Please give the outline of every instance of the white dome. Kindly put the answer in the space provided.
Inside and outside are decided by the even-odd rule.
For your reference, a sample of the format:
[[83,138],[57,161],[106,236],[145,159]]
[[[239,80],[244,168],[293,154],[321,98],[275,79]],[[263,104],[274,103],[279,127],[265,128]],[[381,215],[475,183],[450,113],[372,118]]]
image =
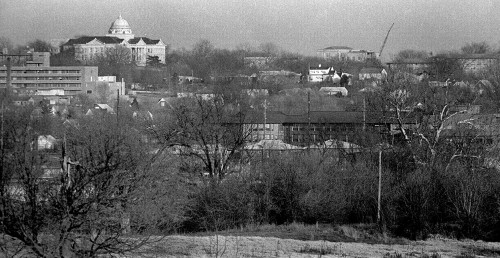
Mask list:
[[114,34],[132,34],[131,29],[127,21],[121,17],[121,14],[111,25],[109,31],[109,33]]

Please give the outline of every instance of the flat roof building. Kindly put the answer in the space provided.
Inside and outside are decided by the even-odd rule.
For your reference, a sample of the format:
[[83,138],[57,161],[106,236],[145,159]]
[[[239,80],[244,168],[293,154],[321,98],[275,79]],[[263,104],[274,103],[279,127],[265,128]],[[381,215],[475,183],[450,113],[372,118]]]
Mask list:
[[[98,67],[86,66],[66,66],[58,67],[36,66],[15,66],[11,68],[11,89],[13,93],[31,95],[37,95],[39,92],[55,90],[63,90],[65,95],[76,95],[80,93],[86,93],[88,88],[94,88],[98,80]],[[0,88],[7,88],[7,67],[0,67]]]

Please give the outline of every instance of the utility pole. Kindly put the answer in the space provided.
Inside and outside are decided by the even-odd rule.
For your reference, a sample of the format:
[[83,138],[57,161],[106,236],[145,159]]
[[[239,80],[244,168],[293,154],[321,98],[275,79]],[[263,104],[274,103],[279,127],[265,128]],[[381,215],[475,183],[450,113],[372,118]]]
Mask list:
[[[4,158],[5,154],[4,149],[4,108],[5,108],[4,104],[4,100],[2,100],[1,107],[1,115],[0,134],[0,149],[1,153],[0,154],[1,155],[0,160],[0,180],[5,180],[4,177]],[[4,195],[4,190],[3,186],[0,190],[2,195],[3,197]]]
[[6,84],[5,95],[4,99],[8,99],[10,94],[12,78],[11,77],[12,70],[11,57],[7,57],[7,73]]
[[310,105],[311,104],[310,101],[310,91],[308,91],[308,125],[307,132],[308,136],[307,134],[308,140],[308,148],[310,147],[311,143],[311,135],[310,131],[311,125],[311,119],[310,114],[311,110]]
[[267,103],[267,99],[265,99],[264,102],[263,106],[264,108],[264,116],[263,133],[263,137],[264,141],[266,139],[266,135],[267,131],[266,132],[267,118],[267,109],[268,105]]
[[380,225],[381,225],[381,189],[382,179],[381,181],[382,175],[382,146],[379,146],[379,164],[378,173],[379,171],[378,180],[378,198],[377,217],[377,224]]
[[72,182],[71,175],[71,165],[79,165],[79,163],[78,161],[74,162],[70,160],[72,159],[70,158],[68,153],[66,136],[65,134],[64,137],[63,142],[64,140],[63,147],[63,169],[67,176],[67,188],[68,190],[71,186],[71,180]]
[[366,130],[366,97],[363,93],[363,132],[367,131]]

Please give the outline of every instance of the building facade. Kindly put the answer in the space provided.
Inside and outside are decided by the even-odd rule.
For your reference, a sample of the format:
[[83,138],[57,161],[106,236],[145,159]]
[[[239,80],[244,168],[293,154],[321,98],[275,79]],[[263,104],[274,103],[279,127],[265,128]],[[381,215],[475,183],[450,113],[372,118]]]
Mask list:
[[165,63],[165,56],[166,46],[161,39],[152,39],[145,37],[135,37],[127,21],[121,17],[121,14],[111,25],[108,31],[108,34],[104,36],[87,36],[71,39],[62,45],[62,51],[73,51],[76,59],[84,63],[93,63],[100,55],[105,55],[108,50],[114,48],[121,46],[124,47],[130,51],[130,57],[132,62],[139,66],[146,66],[148,57],[158,57],[160,63]]
[[488,68],[492,67],[494,65],[498,65],[500,58],[498,55],[488,54],[470,54],[468,55],[464,55],[458,56],[453,58],[457,59],[459,63],[462,67],[465,73],[476,74],[486,72]]
[[[288,144],[299,146],[307,146],[331,140],[338,140],[360,144],[364,141],[367,134],[371,135],[372,140],[376,140],[382,142],[389,142],[393,143],[400,140],[401,135],[394,133],[398,131],[399,126],[392,113],[373,112],[345,111],[310,111],[309,113],[297,115],[291,115],[273,111],[269,111],[259,114],[255,114],[245,117],[243,132],[247,135],[246,139],[251,142],[256,142],[262,140],[280,140]],[[414,115],[404,119],[404,128],[411,131],[419,121],[418,117]]]
[[364,62],[369,59],[378,59],[378,53],[372,51],[362,50],[356,50],[346,46],[332,46],[326,48],[317,50],[317,55],[325,59],[334,59],[342,61],[349,61]]
[[359,73],[358,78],[360,81],[367,80],[371,80],[380,81],[387,77],[387,71],[386,73],[385,69],[379,68],[362,68]]

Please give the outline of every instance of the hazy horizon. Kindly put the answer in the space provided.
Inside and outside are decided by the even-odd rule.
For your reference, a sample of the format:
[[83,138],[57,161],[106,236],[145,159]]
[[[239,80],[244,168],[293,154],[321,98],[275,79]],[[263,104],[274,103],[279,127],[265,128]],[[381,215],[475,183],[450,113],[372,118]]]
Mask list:
[[453,0],[400,1],[378,0],[367,1],[357,0],[350,1],[338,0],[325,1],[277,0],[272,1],[260,0],[243,2],[235,0],[218,0],[206,1],[184,0],[171,0],[167,1],[155,0],[133,1],[129,0],[87,1],[29,0],[21,1],[0,0],[0,35],[9,38],[16,44],[22,44],[34,40],[68,39],[80,35],[102,36],[106,34],[111,23],[121,14],[124,19],[128,21],[135,35],[161,39],[173,49],[190,48],[201,39],[207,39],[217,47],[233,49],[240,44],[249,44],[255,47],[263,43],[271,42],[290,52],[308,55],[314,55],[317,49],[338,45],[348,46],[357,49],[379,51],[390,25],[395,22],[383,53],[385,60],[402,49],[411,49],[437,52],[458,49],[467,43],[484,41],[497,48],[500,41],[500,17],[494,14],[500,13],[500,1],[485,0],[473,2]]

